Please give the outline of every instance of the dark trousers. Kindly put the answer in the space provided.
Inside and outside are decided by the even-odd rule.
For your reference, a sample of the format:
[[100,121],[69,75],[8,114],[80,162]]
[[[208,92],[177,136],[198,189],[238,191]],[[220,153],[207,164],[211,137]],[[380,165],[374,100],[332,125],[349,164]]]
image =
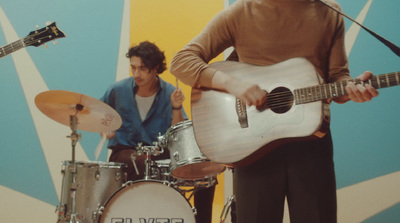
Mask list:
[[336,187],[333,158],[333,151],[332,140],[329,133],[324,137],[317,140],[289,143],[274,150],[259,160],[247,166],[235,168],[233,178],[234,193],[236,197],[236,219],[238,223],[281,223],[283,218],[284,206],[284,201],[286,196],[288,202],[290,219],[291,223],[337,223],[336,192]]
[[210,187],[209,187],[196,191],[194,195],[194,205],[197,211],[197,215],[195,216],[196,220],[196,223],[212,223],[212,206],[214,195],[215,189],[215,185]]

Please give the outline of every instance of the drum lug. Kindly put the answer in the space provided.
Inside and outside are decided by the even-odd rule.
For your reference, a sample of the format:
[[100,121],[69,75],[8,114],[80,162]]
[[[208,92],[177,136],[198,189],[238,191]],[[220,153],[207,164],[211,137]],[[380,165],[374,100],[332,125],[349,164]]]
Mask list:
[[173,132],[175,133],[172,133],[172,138],[174,141],[178,141],[178,136],[177,132]]
[[173,186],[173,183],[169,181],[163,181],[162,183],[167,186],[169,187]]
[[179,154],[179,152],[177,151],[175,152],[174,152],[173,156],[176,162],[177,161],[180,159]]
[[125,171],[123,174],[124,180],[123,178],[123,182],[126,182],[127,180],[127,173]]
[[64,163],[61,168],[61,172],[64,176],[65,175],[66,169],[66,167]]
[[197,209],[194,207],[192,207],[193,214],[195,217],[198,213],[197,214]]
[[100,177],[100,171],[98,170],[96,170],[95,175],[95,180],[98,181],[99,181]]
[[68,172],[73,173],[77,173],[76,169],[76,165],[74,166],[75,165],[71,165],[70,167],[69,165],[69,169],[70,171]]
[[123,186],[124,187],[129,186],[133,184],[133,181],[128,181],[124,183]]
[[75,190],[79,187],[81,187],[81,184],[79,183],[71,183],[70,190]]
[[57,212],[58,210],[58,215],[59,217],[63,217],[63,220],[66,216],[66,205],[59,204],[61,205],[57,206],[56,211]]
[[93,218],[94,222],[97,222],[99,218],[103,213],[104,209],[104,206],[100,206],[100,203],[97,208],[98,209],[94,211],[92,215],[92,220]]
[[115,176],[115,180],[118,181],[121,179],[121,173],[119,172],[117,172]]

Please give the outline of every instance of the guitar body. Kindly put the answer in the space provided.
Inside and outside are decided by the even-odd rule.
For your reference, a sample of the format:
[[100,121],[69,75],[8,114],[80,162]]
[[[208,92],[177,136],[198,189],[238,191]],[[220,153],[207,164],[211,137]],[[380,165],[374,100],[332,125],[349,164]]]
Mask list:
[[[198,89],[192,88],[191,105],[194,134],[199,147],[203,154],[209,159],[215,162],[232,166],[240,166],[254,161],[281,144],[294,140],[309,139],[316,136],[321,137],[325,134],[319,132],[325,121],[330,119],[326,116],[329,112],[328,105],[320,101],[304,104],[296,104],[294,100],[287,110],[278,112],[268,108],[262,111],[257,110],[255,106],[247,107],[247,115],[248,127],[242,128],[239,123],[236,108],[236,98],[232,95],[219,91]],[[292,93],[296,89],[321,84],[322,80],[311,63],[302,58],[295,58],[270,66],[257,66],[231,61],[226,61],[210,64],[215,68],[245,81],[254,83],[269,93],[277,89],[283,89]]]

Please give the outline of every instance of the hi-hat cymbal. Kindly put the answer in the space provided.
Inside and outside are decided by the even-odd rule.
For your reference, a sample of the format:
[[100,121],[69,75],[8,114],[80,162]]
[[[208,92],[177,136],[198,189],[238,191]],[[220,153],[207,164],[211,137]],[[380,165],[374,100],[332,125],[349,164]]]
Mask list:
[[79,130],[94,132],[106,132],[115,130],[121,127],[122,121],[120,116],[113,108],[99,100],[82,94],[60,90],[51,90],[38,94],[35,98],[35,103],[39,110],[52,119],[64,125],[71,126],[70,120],[70,116],[76,115],[77,119],[77,123],[76,128]]

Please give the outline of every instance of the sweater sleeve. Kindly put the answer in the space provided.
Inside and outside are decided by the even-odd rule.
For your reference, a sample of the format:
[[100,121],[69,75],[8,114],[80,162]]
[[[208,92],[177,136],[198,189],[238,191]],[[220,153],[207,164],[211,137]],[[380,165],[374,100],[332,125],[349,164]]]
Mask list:
[[[337,26],[335,34],[333,38],[332,45],[329,58],[329,65],[328,78],[327,82],[329,83],[344,79],[348,79],[350,78],[348,66],[348,61],[347,57],[344,43],[345,35],[344,19],[341,15],[337,14]],[[340,5],[333,1],[329,1],[331,5],[341,11]]]
[[231,24],[226,23],[228,22],[234,8],[231,7],[218,13],[197,36],[180,51],[175,55],[171,62],[170,72],[185,84],[195,87],[211,87],[212,78],[217,71],[208,65],[210,61],[221,53],[227,48],[234,45],[234,43],[230,34],[230,28]]

